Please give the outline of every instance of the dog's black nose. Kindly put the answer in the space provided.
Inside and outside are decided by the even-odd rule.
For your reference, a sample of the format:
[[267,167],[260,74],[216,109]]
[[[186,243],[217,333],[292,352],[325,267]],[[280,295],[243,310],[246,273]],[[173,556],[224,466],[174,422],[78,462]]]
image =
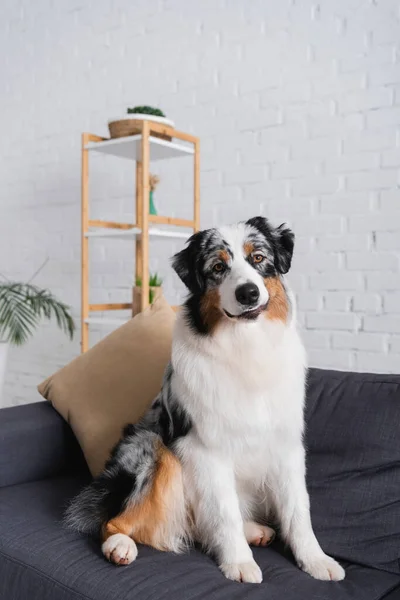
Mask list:
[[242,285],[235,289],[235,294],[237,301],[243,305],[250,306],[256,304],[259,298],[260,294],[259,290],[256,284],[252,283],[246,283]]

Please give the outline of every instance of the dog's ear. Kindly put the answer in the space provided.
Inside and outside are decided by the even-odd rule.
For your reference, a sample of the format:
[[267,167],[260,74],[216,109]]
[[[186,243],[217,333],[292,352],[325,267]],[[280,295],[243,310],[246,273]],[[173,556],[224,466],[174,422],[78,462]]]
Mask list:
[[204,278],[201,271],[201,242],[204,232],[197,232],[190,237],[185,248],[173,256],[171,265],[184,284],[192,294],[197,294],[202,292],[204,287]]
[[285,274],[289,271],[291,264],[293,253],[295,235],[284,223],[274,230],[274,235],[276,240],[275,253],[275,267],[280,274]]
[[266,217],[257,216],[250,219],[245,223],[255,228],[262,233],[268,242],[274,249],[274,264],[275,268],[279,273],[283,274],[287,273],[290,269],[294,245],[294,234],[285,224],[281,224],[278,228],[274,229]]
[[272,234],[273,228],[267,218],[261,216],[257,216],[249,219],[245,224],[253,227],[263,234],[267,241],[271,242],[272,238]]

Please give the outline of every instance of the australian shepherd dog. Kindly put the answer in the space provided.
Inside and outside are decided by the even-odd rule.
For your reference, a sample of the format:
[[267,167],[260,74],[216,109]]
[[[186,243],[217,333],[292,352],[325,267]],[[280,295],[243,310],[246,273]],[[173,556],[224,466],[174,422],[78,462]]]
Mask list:
[[184,249],[173,257],[173,267],[190,293],[178,315],[173,337],[171,361],[166,370],[161,391],[138,424],[127,425],[104,470],[72,503],[67,512],[67,523],[78,531],[101,534],[103,555],[115,565],[127,565],[136,559],[138,542],[165,551],[181,552],[189,543],[197,542],[213,555],[222,573],[231,580],[258,583],[262,582],[262,573],[252,554],[251,545],[267,546],[276,534],[266,523],[278,523],[280,536],[291,549],[300,568],[317,579],[338,581],[345,577],[344,569],[321,549],[312,528],[305,478],[305,453],[303,443],[303,417],[306,357],[296,326],[295,301],[284,278],[291,265],[294,243],[294,234],[284,225],[275,228],[264,217],[256,217],[237,225],[205,230],[192,235]]

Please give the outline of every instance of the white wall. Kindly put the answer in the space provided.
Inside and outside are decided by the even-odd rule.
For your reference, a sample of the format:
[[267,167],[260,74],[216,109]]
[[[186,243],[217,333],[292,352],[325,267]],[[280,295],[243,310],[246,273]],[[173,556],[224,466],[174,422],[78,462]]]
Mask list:
[[[105,135],[107,118],[122,114],[129,105],[147,103],[161,106],[180,128],[200,135],[202,143],[202,225],[207,226],[244,219],[260,212],[271,217],[277,224],[287,219],[297,234],[296,256],[291,279],[299,298],[300,316],[311,364],[325,367],[379,371],[400,371],[400,207],[399,203],[400,57],[399,1],[381,0],[376,3],[359,0],[292,1],[286,0],[208,0],[198,3],[181,0],[59,0],[3,0],[0,7],[0,114],[1,118],[0,165],[0,272],[11,278],[28,279],[47,256],[50,260],[36,280],[73,306],[75,316],[79,317],[80,221],[80,133],[85,130]],[[34,384],[79,353],[79,335],[72,344],[53,326],[44,326],[26,347],[12,350],[6,390],[8,403],[19,403],[34,398]],[[132,219],[133,165],[104,156],[92,161],[92,218]],[[92,247],[92,301],[129,299],[133,268],[132,245],[126,241],[95,241]],[[163,178],[157,194],[160,212],[190,215],[190,161],[183,160],[154,168]],[[168,266],[168,257],[180,244],[162,241],[152,245],[152,266],[166,277],[166,293],[173,302],[178,284]]]

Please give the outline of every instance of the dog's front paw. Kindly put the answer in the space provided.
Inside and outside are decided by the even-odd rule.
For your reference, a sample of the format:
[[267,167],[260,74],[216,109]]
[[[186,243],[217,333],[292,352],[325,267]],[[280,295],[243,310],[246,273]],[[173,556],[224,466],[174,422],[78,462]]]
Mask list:
[[322,554],[303,561],[299,561],[299,565],[301,569],[316,579],[330,581],[342,581],[345,577],[345,570],[332,558],[322,553]]
[[102,545],[102,551],[107,560],[119,566],[128,565],[136,559],[138,553],[136,545],[132,539],[126,535],[118,533],[110,536]]
[[225,576],[229,579],[240,582],[257,583],[262,583],[262,574],[261,570],[255,561],[251,560],[250,562],[240,563],[222,563],[219,567]]

